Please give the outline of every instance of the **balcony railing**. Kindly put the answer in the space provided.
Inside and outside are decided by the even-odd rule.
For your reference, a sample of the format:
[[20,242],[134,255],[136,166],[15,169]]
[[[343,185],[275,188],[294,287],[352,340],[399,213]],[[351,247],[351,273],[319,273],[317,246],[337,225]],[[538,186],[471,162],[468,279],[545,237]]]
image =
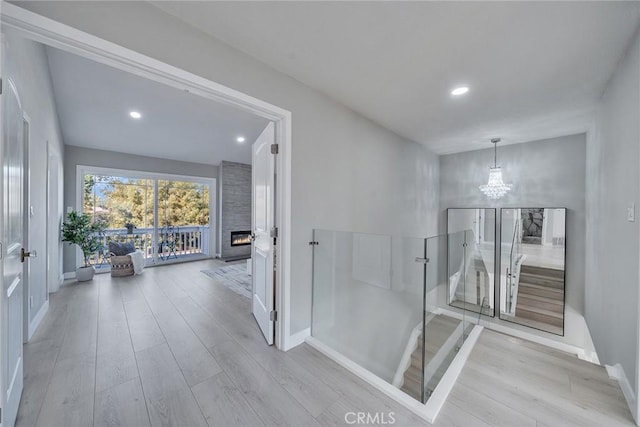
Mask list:
[[155,228],[151,227],[145,228],[135,228],[130,235],[126,228],[112,229],[105,230],[100,236],[104,248],[102,252],[96,253],[91,259],[91,263],[97,267],[108,266],[109,251],[108,247],[109,242],[128,243],[133,243],[136,250],[140,250],[144,254],[148,264],[152,262],[161,262],[198,255],[210,255],[210,231],[209,226],[175,226],[158,229],[157,237],[154,239]]

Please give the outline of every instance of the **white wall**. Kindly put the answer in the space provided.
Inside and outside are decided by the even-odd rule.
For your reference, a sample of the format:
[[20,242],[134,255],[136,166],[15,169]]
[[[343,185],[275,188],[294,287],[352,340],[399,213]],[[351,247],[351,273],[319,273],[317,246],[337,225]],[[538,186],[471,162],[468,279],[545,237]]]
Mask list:
[[[65,168],[64,185],[64,206],[76,209],[77,183],[76,177],[78,165],[108,168],[136,171],[211,178],[218,178],[218,166],[135,155],[105,150],[98,150],[90,148],[66,145],[64,159]],[[64,272],[75,272],[76,266],[76,250],[71,246],[64,244]]]
[[585,202],[586,134],[582,134],[498,147],[498,165],[502,166],[504,182],[513,184],[513,190],[497,203],[486,198],[477,186],[487,183],[489,166],[493,165],[493,148],[441,156],[440,203],[442,218],[441,226],[446,228],[446,207],[496,207],[500,216],[499,208],[550,207],[567,207],[567,212],[565,337],[561,337],[502,321],[505,326],[523,330],[581,348],[589,347],[589,342],[585,341],[584,314],[585,242]]
[[[638,34],[609,83],[600,101],[595,128],[587,143],[587,185],[589,190],[587,200],[587,235],[585,315],[601,362],[610,365],[620,364],[636,396],[638,395],[638,365],[640,354],[638,350],[639,294],[639,264],[640,260],[638,214],[640,195],[640,38]],[[627,207],[635,203],[636,221],[632,222],[627,221]],[[638,409],[633,406],[632,411],[638,421]]]
[[51,225],[47,231],[47,261],[49,292],[56,292],[61,284],[63,279],[63,245],[60,238],[60,231],[63,219],[64,205],[63,196],[64,190],[63,154],[58,152],[50,142],[48,153],[48,168],[47,203],[48,205],[47,216],[57,219],[57,224],[54,224],[52,219]]
[[292,194],[292,288],[291,293],[292,315],[291,332],[295,333],[310,326],[311,284],[311,248],[308,244],[314,227],[384,233],[396,232],[417,235],[435,234],[437,226],[438,161],[436,157],[421,146],[406,140],[364,118],[318,92],[143,2],[17,2],[21,6],[54,19],[261,99],[292,112],[293,149]]
[[37,251],[38,257],[30,260],[30,266],[28,296],[33,297],[33,302],[29,312],[29,321],[33,320],[47,300],[47,279],[54,280],[50,287],[55,291],[60,273],[60,259],[55,252],[50,260],[52,271],[47,275],[47,226],[52,234],[59,235],[62,211],[54,212],[47,220],[47,185],[48,143],[52,152],[58,153],[59,160],[63,152],[63,146],[53,94],[51,81],[45,51],[43,46],[8,33],[6,43],[6,75],[13,79],[17,87],[24,111],[30,118],[30,149],[29,154],[30,172],[30,200],[33,207],[33,214],[30,220],[30,230],[29,249]]

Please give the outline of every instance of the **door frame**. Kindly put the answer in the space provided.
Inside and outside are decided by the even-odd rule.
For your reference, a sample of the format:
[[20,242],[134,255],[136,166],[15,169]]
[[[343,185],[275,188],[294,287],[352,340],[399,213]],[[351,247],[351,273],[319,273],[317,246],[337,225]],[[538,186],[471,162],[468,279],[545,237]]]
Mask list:
[[[6,91],[4,82],[5,76],[4,72],[6,67],[4,65],[5,43],[5,36],[0,32],[0,75],[2,78],[2,94]],[[4,271],[5,243],[0,241],[0,292],[4,293],[3,279],[4,277]],[[6,380],[3,373],[4,371],[2,364],[0,363],[0,406],[5,407],[4,396],[3,392]],[[3,153],[4,141],[4,123],[0,129],[0,165],[3,165],[4,157]],[[4,203],[4,180],[3,172],[0,172],[0,203]],[[4,234],[4,205],[0,206],[0,229]],[[4,97],[0,95],[0,117],[3,117],[4,111]],[[2,295],[0,295],[0,311],[2,310]],[[4,2],[0,3],[0,10],[3,10]],[[4,424],[2,419],[0,419],[0,427]],[[0,337],[0,349],[2,349],[2,343]],[[0,354],[0,361],[5,355]],[[0,323],[0,333],[2,330],[2,326]],[[0,312],[0,320],[3,314]]]
[[[30,162],[31,140],[31,120],[25,111],[23,111],[23,151],[24,155],[23,168],[23,245],[26,250],[31,250],[30,246],[29,235],[31,224],[31,216],[30,212],[31,204],[31,166]],[[29,283],[31,270],[29,261],[23,264],[23,342],[26,343],[29,339],[31,334],[30,327],[30,300],[31,296]]]
[[290,320],[291,262],[291,221],[292,119],[291,112],[274,105],[150,57],[24,9],[9,3],[3,2],[0,17],[2,25],[12,29],[27,38],[136,75],[228,105],[232,106],[274,122],[276,129],[276,142],[279,146],[279,153],[276,157],[276,167],[279,178],[276,187],[277,194],[276,207],[276,224],[280,238],[276,250],[277,268],[276,291],[276,309],[278,313],[278,320],[276,324],[276,347],[285,351],[303,342],[305,337],[298,334],[291,335]]

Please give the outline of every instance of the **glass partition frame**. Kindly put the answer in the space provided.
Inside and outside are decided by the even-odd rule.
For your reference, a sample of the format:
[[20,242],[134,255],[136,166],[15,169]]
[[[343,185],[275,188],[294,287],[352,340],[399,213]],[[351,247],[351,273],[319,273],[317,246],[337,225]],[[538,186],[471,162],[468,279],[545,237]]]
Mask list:
[[[438,315],[440,307],[446,308],[449,294],[445,291],[445,301],[441,301],[441,296],[433,297],[433,292],[443,288],[448,289],[450,275],[448,267],[450,236],[446,235],[439,235],[425,239],[425,279],[423,333],[424,338],[422,351],[423,367],[422,387],[423,393],[421,402],[426,403],[467,338],[474,325],[469,316],[469,312],[464,309],[465,302],[460,313],[448,311]],[[427,344],[433,351],[434,344],[438,350],[434,355],[432,350],[428,356]],[[443,340],[443,332],[448,336],[447,340]],[[466,286],[463,280],[462,287]],[[463,246],[459,248],[464,251]]]
[[[463,207],[461,208],[447,208],[446,221],[447,221],[446,228],[449,247],[452,236],[456,234],[450,230],[449,220],[450,216],[450,211],[465,210],[481,210],[493,212],[493,233],[491,233],[493,240],[493,248],[492,252],[493,264],[492,272],[493,276],[490,285],[491,288],[487,294],[494,301],[493,306],[486,310],[484,303],[480,303],[480,309],[473,305],[466,303],[467,302],[452,304],[450,303],[449,286],[447,286],[447,304],[452,307],[471,312],[487,317],[492,318],[496,318],[496,301],[500,302],[499,287],[499,275],[500,271],[498,250],[497,245],[499,235],[498,230],[499,223],[497,209],[484,207]],[[471,229],[471,233],[461,233],[459,237],[463,240],[465,250],[467,250],[471,244],[475,242],[475,237]],[[450,277],[451,275],[451,255],[449,249],[447,251],[447,270]],[[466,275],[461,275],[462,278],[466,289]],[[466,253],[465,256],[465,263],[463,267],[466,269]]]
[[[566,271],[567,249],[567,215],[568,209],[564,207],[509,207],[500,209],[500,219],[499,223],[500,229],[500,244],[497,253],[497,264],[499,268],[496,278],[500,279],[505,266],[502,265],[502,240],[503,242],[502,230],[504,222],[505,211],[517,209],[521,210],[526,209],[532,209],[555,210],[562,209],[564,212],[564,236],[563,261],[564,265],[563,269],[562,318],[562,329],[561,333],[556,332],[529,324],[518,322],[504,316],[500,306],[498,311],[500,320],[516,324],[548,333],[560,336],[565,336],[566,316]],[[522,250],[517,248],[514,250],[512,241],[512,246],[509,255],[509,272],[513,271],[513,266],[516,262],[517,253]],[[516,245],[521,246],[521,242],[516,238]],[[500,292],[501,286],[499,282],[497,287]],[[507,290],[506,298],[510,297]],[[506,274],[508,281],[510,274]],[[505,283],[508,287],[509,282]]]

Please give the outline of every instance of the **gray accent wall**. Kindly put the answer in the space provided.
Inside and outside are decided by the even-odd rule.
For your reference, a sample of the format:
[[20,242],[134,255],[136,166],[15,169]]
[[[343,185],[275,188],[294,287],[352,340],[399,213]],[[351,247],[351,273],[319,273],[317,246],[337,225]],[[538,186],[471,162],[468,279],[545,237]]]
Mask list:
[[[587,233],[585,314],[600,361],[611,366],[620,365],[629,384],[635,394],[635,406],[631,410],[638,423],[639,408],[640,376],[638,365],[640,358],[639,344],[640,258],[640,229],[639,225],[640,189],[640,35],[639,31],[608,85],[599,103],[595,128],[587,144]],[[635,221],[631,222],[627,219],[627,210],[635,204]]]
[[[446,209],[460,207],[496,207],[500,216],[499,208],[514,207],[567,207],[566,281],[565,337],[559,337],[527,328],[527,331],[583,348],[589,344],[585,342],[584,320],[585,276],[585,242],[586,214],[585,209],[586,183],[586,134],[581,134],[512,145],[498,146],[498,165],[502,167],[504,182],[513,184],[513,189],[502,199],[496,202],[487,199],[477,186],[487,183],[489,167],[493,165],[494,152],[492,148],[440,156],[440,231],[446,232]],[[503,322],[507,326],[523,330],[519,325]]]
[[[64,174],[64,199],[65,207],[70,207],[74,209],[79,209],[76,205],[77,189],[77,179],[76,174],[78,165],[136,171],[211,178],[217,178],[218,172],[218,166],[142,156],[111,151],[66,145],[65,149],[64,158],[65,169]],[[64,248],[64,272],[75,272],[76,266],[75,250],[65,243]],[[213,211],[210,216],[214,217],[215,213]],[[216,224],[214,219],[212,224]]]
[[246,164],[222,161],[219,167],[220,195],[221,210],[220,223],[221,238],[220,243],[222,259],[251,255],[251,246],[231,246],[230,231],[251,231],[252,183],[252,166]]
[[[55,243],[48,247],[46,238],[48,231],[50,237],[58,239],[62,216],[62,208],[56,199],[50,205],[54,210],[48,214],[47,173],[48,161],[55,159],[56,164],[61,162],[64,149],[44,46],[40,44],[23,38],[7,30],[6,35],[6,53],[5,78],[10,77],[15,84],[20,98],[22,108],[30,120],[30,130],[29,171],[30,188],[29,203],[33,209],[29,222],[29,250],[35,251],[40,255],[29,260],[29,275],[28,286],[25,290],[25,300],[33,299],[31,306],[24,306],[30,325],[48,300],[47,289],[47,280],[51,291],[58,289],[61,272],[61,259]],[[58,170],[63,165],[57,164],[50,166]],[[52,158],[48,160],[48,150],[52,154]],[[5,89],[8,85],[5,79]]]
[[317,91],[144,2],[124,2],[116,4],[109,2],[19,2],[20,6],[107,40],[271,103],[292,112],[292,222],[290,278],[291,286],[291,334],[309,328],[311,313],[312,251],[308,244],[315,228],[407,235],[432,236],[437,230],[438,158],[424,147],[405,139],[365,118]]

